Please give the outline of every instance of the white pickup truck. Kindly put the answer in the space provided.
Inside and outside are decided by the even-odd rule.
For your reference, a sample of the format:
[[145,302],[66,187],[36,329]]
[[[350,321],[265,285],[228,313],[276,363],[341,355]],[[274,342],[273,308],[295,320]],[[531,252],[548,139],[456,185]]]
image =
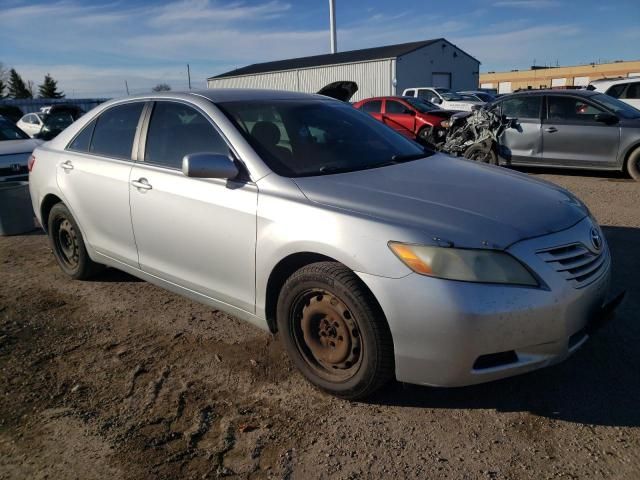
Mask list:
[[484,102],[479,101],[472,97],[468,97],[445,88],[417,87],[403,90],[403,96],[407,96],[421,98],[429,101],[440,106],[441,108],[449,110],[471,111],[474,105],[482,105]]

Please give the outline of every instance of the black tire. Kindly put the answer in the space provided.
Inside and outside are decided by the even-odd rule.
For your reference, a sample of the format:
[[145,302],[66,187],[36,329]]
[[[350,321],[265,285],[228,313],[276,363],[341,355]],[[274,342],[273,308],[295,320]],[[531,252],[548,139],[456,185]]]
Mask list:
[[429,147],[433,147],[434,143],[434,139],[432,137],[433,127],[429,126],[425,126],[418,132],[417,139],[420,143]]
[[636,148],[630,155],[627,160],[626,167],[627,172],[635,181],[640,181],[640,148]]
[[104,266],[93,262],[89,256],[85,247],[81,232],[75,220],[66,206],[61,203],[57,203],[52,208],[49,214],[48,221],[48,232],[50,244],[57,261],[63,272],[75,279],[86,279],[93,276],[104,268]]
[[497,155],[493,148],[487,146],[483,144],[476,144],[471,146],[463,153],[463,157],[470,160],[477,161],[481,163],[485,163],[493,165],[498,165],[498,160]]
[[290,358],[303,375],[315,386],[335,396],[346,399],[357,399],[366,397],[389,381],[394,376],[394,357],[392,337],[383,313],[371,293],[357,276],[346,267],[336,262],[320,262],[308,265],[295,272],[285,283],[279,295],[277,307],[277,317],[278,329]]

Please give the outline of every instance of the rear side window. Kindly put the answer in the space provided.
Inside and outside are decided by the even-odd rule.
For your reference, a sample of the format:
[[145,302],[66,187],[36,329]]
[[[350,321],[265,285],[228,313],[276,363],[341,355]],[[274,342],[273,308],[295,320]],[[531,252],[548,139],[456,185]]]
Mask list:
[[502,114],[509,118],[524,119],[539,119],[542,96],[533,95],[531,96],[524,96],[507,99],[501,102]]
[[132,148],[137,126],[144,105],[141,101],[117,106],[112,108],[101,114],[98,118],[94,129],[89,151],[93,153],[110,157],[125,159],[131,159]]
[[415,90],[408,90],[405,92],[405,96],[408,96],[415,97]]
[[75,137],[69,145],[67,149],[80,152],[88,152],[91,140],[96,122],[96,120],[94,120],[83,128],[79,134]]
[[405,114],[409,110],[406,106],[399,102],[387,100],[386,102],[385,109],[387,114]]
[[370,113],[380,113],[381,111],[382,101],[378,100],[373,100],[375,101],[370,101],[363,104],[360,109],[365,112]]
[[200,113],[191,107],[177,102],[156,102],[150,120],[145,150],[145,162],[151,163],[171,168],[180,169],[182,165],[182,158],[187,154],[207,152],[228,155],[229,148],[224,140],[209,121]]
[[627,86],[626,84],[619,84],[611,87],[605,92],[606,94],[615,98],[620,98],[624,91]]

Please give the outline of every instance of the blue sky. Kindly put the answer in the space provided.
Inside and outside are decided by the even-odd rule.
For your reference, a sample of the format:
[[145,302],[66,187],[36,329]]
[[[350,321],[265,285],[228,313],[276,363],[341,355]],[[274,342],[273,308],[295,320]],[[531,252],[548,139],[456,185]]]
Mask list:
[[[119,0],[104,2],[85,0],[0,0],[0,61],[7,67],[14,67],[26,78],[40,84],[45,73],[51,73],[68,96],[122,96],[126,79],[132,93],[148,91],[159,82],[169,83],[174,90],[187,88],[186,63],[190,63],[193,87],[204,87],[206,77],[251,63],[324,53],[329,49],[328,22],[328,0],[185,0],[177,1]],[[535,59],[537,64],[570,64],[621,59],[640,59],[640,0],[425,0],[337,0],[338,50],[346,50],[441,37],[445,37],[481,61],[481,71],[528,68]]]

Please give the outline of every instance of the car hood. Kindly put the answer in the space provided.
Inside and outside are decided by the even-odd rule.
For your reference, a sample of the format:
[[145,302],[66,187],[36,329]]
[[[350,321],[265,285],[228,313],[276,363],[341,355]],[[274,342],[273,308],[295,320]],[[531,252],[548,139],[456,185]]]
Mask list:
[[4,155],[20,153],[29,153],[33,151],[36,147],[43,143],[43,140],[33,139],[22,139],[18,140],[10,140],[0,141],[0,155]]
[[373,217],[400,226],[419,230],[429,236],[452,242],[455,246],[470,248],[483,247],[503,249],[520,240],[563,230],[575,224],[589,214],[585,206],[567,191],[550,183],[498,167],[484,165],[439,154],[424,159],[392,166],[341,174],[296,178],[294,180],[306,197],[313,202]]

